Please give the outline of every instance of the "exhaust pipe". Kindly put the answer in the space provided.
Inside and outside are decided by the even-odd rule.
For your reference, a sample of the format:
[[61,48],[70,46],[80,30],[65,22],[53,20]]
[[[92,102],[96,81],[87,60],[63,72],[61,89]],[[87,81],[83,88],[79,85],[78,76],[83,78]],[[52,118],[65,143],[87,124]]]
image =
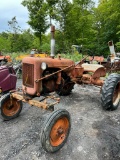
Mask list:
[[55,54],[55,41],[54,36],[55,30],[55,26],[51,25],[51,56],[50,54],[51,58],[53,58],[54,60]]
[[111,63],[112,62],[114,62],[116,55],[114,47],[113,41],[109,41],[108,44],[111,56],[110,54]]

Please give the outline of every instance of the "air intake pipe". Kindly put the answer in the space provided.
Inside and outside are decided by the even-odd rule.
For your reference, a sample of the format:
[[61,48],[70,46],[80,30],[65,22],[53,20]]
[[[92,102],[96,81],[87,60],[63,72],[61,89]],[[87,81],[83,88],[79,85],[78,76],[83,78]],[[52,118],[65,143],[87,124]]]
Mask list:
[[51,55],[50,55],[53,59],[55,56],[55,41],[54,36],[55,30],[55,26],[51,25]]

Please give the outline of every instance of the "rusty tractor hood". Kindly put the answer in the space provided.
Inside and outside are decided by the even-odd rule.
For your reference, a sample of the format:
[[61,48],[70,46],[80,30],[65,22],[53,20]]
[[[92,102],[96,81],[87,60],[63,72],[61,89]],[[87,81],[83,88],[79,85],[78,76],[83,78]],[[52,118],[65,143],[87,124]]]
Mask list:
[[42,62],[46,62],[48,66],[48,67],[57,68],[61,68],[62,69],[71,65],[74,65],[75,64],[74,61],[73,61],[69,59],[59,58],[61,59],[57,58],[52,59],[54,58],[41,58],[40,61]]
[[24,59],[23,57],[22,63],[23,73],[22,71],[23,81],[23,87],[22,87],[24,92],[28,93],[26,94],[35,95],[40,95],[41,90],[42,86],[41,80],[40,83],[36,83],[36,80],[40,79],[43,71],[41,68],[41,66],[42,62],[46,63],[48,68],[56,68],[62,70],[60,69],[64,69],[68,67],[68,69],[66,69],[66,72],[69,72],[69,67],[67,66],[72,66],[73,64],[73,67],[70,67],[70,70],[74,70],[74,61],[68,59],[58,58],[53,58],[55,59],[49,58],[45,58],[29,57],[25,57]]
[[34,61],[35,62],[41,64],[43,62],[45,62],[46,63],[48,67],[53,68],[58,68],[62,69],[68,66],[76,64],[74,63],[75,62],[69,59],[59,58],[54,58],[54,59],[50,57],[43,58],[33,57],[27,57],[23,58],[23,61],[21,62],[26,63],[30,63]]

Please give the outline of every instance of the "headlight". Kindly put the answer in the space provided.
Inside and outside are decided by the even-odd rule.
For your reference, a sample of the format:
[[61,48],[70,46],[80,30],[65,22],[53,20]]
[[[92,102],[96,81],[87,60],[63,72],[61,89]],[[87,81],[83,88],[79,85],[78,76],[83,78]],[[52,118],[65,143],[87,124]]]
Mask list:
[[47,64],[44,62],[42,62],[41,67],[42,70],[45,70],[47,68]]

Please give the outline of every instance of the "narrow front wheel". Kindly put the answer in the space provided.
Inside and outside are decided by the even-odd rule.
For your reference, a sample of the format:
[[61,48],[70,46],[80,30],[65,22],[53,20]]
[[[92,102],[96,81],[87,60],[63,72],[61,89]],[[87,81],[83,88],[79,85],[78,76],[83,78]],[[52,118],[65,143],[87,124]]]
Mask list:
[[71,126],[70,115],[68,111],[64,109],[60,109],[55,111],[54,111],[45,122],[43,127],[41,135],[41,139],[42,147],[48,152],[55,152],[59,150],[65,143],[68,137],[70,130]]
[[1,96],[1,101],[0,105],[2,118],[5,120],[10,120],[17,117],[20,113],[22,109],[22,101],[18,101],[18,100],[10,96],[10,94],[8,94],[4,95],[2,98]]

